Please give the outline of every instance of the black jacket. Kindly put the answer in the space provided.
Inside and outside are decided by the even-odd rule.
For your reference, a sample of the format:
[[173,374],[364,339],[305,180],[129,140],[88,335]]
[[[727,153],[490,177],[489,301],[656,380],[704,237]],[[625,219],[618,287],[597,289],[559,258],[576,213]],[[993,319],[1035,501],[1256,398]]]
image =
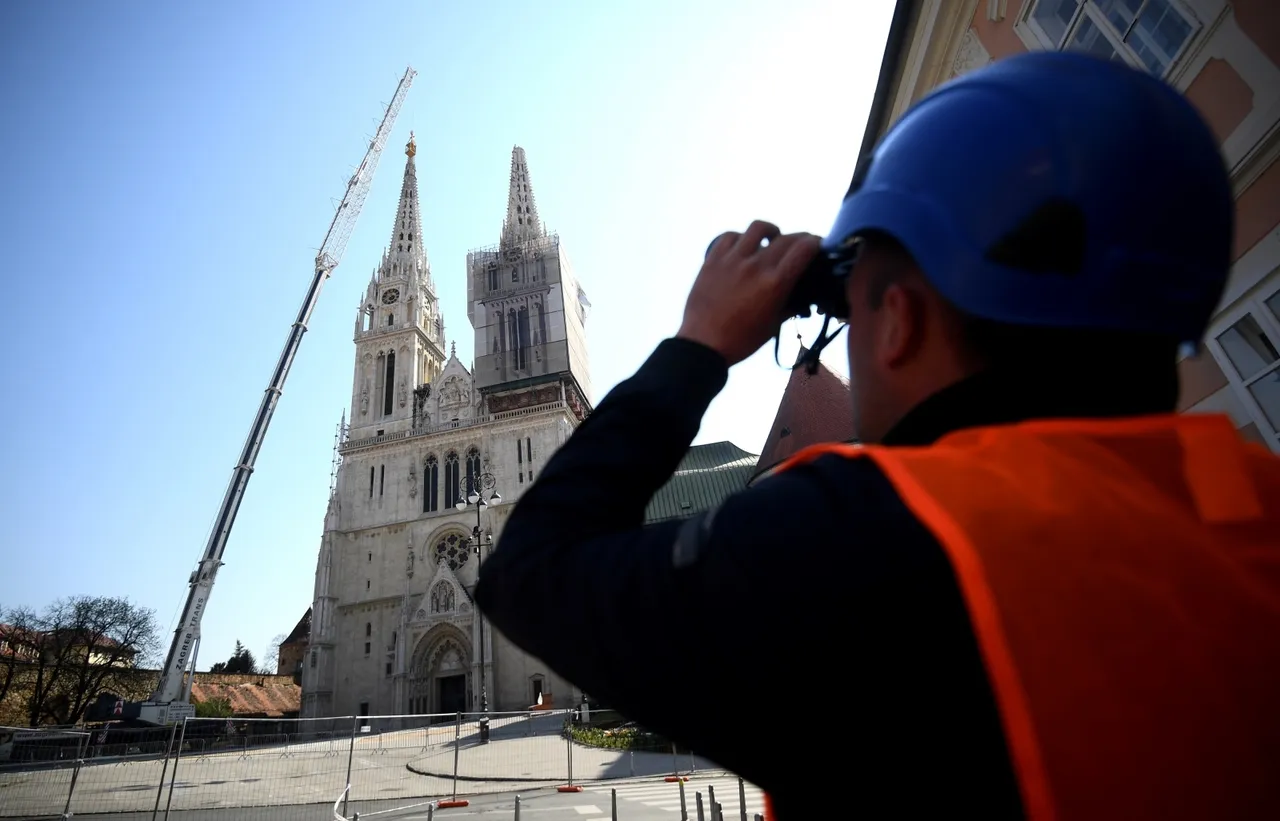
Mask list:
[[[683,520],[643,526],[645,506],[676,468],[697,433],[703,413],[727,380],[727,365],[718,354],[693,342],[664,340],[634,376],[615,387],[548,463],[514,508],[495,551],[483,566],[476,594],[478,604],[498,630],[580,688],[647,727],[692,748],[769,791],[782,820],[826,817],[910,817],[955,814],[987,819],[1022,817],[1021,806],[995,704],[961,595],[944,552],[871,461],[829,456],[761,481],[713,509]],[[980,378],[944,390],[909,413],[884,444],[928,444],[953,429],[1032,416],[1020,391],[1002,391]]]

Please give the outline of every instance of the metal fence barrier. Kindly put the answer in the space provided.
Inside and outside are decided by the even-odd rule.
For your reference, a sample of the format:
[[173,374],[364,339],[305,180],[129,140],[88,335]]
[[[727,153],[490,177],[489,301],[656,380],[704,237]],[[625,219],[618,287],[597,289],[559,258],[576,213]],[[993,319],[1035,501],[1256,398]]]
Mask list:
[[748,790],[736,777],[605,710],[537,710],[487,714],[488,740],[482,740],[480,713],[380,716],[349,716],[318,719],[191,719],[174,727],[143,730],[19,730],[5,756],[0,752],[0,818],[68,818],[74,815],[129,814],[128,821],[167,818],[197,811],[215,811],[220,821],[243,817],[264,818],[260,808],[316,804],[339,821],[405,810],[417,817],[447,817],[449,808],[488,793],[528,793],[582,791],[610,806],[615,818],[628,801],[680,810],[680,818],[689,821],[685,782],[696,774],[698,818],[703,819],[701,784],[707,784],[709,819],[722,819],[714,790],[735,792],[736,818],[745,821],[762,811],[758,789]]

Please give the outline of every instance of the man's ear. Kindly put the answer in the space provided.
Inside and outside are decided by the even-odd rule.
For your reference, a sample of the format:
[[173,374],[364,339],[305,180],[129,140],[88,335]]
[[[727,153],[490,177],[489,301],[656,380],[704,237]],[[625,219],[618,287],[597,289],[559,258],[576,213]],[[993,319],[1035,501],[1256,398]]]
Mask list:
[[925,306],[923,295],[913,288],[908,280],[904,279],[890,284],[885,290],[880,308],[876,342],[877,356],[884,367],[888,369],[900,368],[912,361],[923,343]]

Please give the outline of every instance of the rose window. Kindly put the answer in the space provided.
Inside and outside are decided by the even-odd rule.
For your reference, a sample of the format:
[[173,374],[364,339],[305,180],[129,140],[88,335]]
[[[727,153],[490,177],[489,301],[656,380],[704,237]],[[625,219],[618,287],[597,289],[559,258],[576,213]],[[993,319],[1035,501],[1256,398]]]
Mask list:
[[456,571],[467,562],[470,554],[470,549],[466,542],[466,537],[457,533],[452,533],[439,540],[434,547],[434,561],[437,565],[442,559],[446,561],[451,569]]

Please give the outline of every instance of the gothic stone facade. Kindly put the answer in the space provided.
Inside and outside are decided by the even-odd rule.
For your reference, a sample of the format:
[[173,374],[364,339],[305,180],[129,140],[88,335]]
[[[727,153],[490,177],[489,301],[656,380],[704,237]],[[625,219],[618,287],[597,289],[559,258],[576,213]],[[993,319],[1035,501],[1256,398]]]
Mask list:
[[[447,713],[479,710],[482,668],[491,711],[525,709],[542,697],[560,705],[577,702],[579,694],[540,661],[520,651],[478,615],[471,598],[481,557],[470,540],[478,529],[484,556],[496,543],[513,502],[589,410],[584,335],[587,302],[569,268],[558,238],[546,234],[537,216],[523,149],[513,151],[507,218],[498,247],[468,254],[469,315],[476,333],[479,379],[451,352],[444,355],[445,330],[421,236],[413,143],[411,138],[396,220],[388,248],[374,274],[357,314],[351,420],[343,429],[338,450],[340,461],[325,520],[317,564],[310,644],[303,665],[303,716]],[[501,497],[486,505],[466,504],[476,488]],[[501,260],[504,280],[490,282],[489,261]]]

